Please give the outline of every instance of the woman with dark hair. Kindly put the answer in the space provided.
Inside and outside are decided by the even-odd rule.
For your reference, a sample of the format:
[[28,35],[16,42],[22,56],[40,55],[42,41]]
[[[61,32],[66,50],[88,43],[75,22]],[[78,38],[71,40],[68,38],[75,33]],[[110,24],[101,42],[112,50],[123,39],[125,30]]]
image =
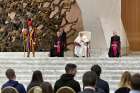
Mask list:
[[43,82],[40,86],[42,89],[42,93],[53,93],[53,89],[51,84],[47,82]]
[[43,79],[41,71],[37,70],[33,72],[32,79],[30,83],[27,88],[27,91],[33,87],[35,86],[39,86],[43,83]]

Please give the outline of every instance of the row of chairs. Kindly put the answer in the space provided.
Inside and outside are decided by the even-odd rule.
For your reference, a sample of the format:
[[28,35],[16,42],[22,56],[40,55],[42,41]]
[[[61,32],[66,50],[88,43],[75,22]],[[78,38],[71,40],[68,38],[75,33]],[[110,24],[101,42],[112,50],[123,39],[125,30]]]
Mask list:
[[[65,87],[60,87],[62,88],[58,89],[56,93],[76,93],[73,89],[67,86],[63,86]],[[1,93],[19,93],[16,88],[12,87],[7,87],[3,89],[2,89]],[[32,87],[28,92],[29,93],[43,93],[41,87],[39,86],[34,86],[36,87]]]

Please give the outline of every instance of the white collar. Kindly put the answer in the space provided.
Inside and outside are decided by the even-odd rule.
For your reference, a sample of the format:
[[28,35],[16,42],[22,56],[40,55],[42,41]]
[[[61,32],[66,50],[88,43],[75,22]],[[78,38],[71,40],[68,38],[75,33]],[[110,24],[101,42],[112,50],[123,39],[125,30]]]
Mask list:
[[131,90],[130,93],[140,93],[140,91],[136,90]]
[[85,86],[84,89],[93,89],[91,90],[95,91],[95,88],[91,86]]

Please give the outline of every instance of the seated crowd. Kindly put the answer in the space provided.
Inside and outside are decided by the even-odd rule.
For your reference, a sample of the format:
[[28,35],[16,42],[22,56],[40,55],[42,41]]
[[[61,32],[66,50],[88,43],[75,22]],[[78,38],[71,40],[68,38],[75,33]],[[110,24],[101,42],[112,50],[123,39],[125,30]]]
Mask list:
[[[22,84],[17,81],[16,80],[16,75],[14,70],[12,69],[8,69],[6,72],[6,76],[9,80],[2,86],[1,93],[110,93],[109,89],[109,85],[107,81],[103,80],[100,76],[102,71],[101,67],[99,65],[95,65],[91,67],[91,71],[89,71],[85,72],[82,78],[83,85],[83,89],[81,89],[79,82],[74,79],[75,76],[77,71],[77,66],[74,64],[69,63],[69,64],[66,65],[65,70],[65,74],[64,74],[55,82],[54,87],[53,89],[52,85],[48,82],[44,82],[41,71],[37,70],[33,72],[32,79],[30,83],[27,88],[27,92],[26,90]],[[131,76],[130,72],[126,71],[127,72],[124,72],[121,78],[120,85],[119,83],[119,88],[114,92],[116,93],[140,93],[140,74],[138,73]]]

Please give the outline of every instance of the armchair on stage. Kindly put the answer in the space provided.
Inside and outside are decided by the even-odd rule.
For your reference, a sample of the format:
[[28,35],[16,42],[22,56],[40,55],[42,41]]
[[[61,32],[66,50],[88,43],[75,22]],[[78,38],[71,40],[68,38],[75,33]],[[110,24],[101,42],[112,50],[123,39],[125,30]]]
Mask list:
[[75,40],[74,41],[74,45],[75,43],[74,48],[74,56],[79,57],[90,57],[90,46],[91,36],[91,32],[87,31],[81,31],[83,32],[79,32],[79,33]]

